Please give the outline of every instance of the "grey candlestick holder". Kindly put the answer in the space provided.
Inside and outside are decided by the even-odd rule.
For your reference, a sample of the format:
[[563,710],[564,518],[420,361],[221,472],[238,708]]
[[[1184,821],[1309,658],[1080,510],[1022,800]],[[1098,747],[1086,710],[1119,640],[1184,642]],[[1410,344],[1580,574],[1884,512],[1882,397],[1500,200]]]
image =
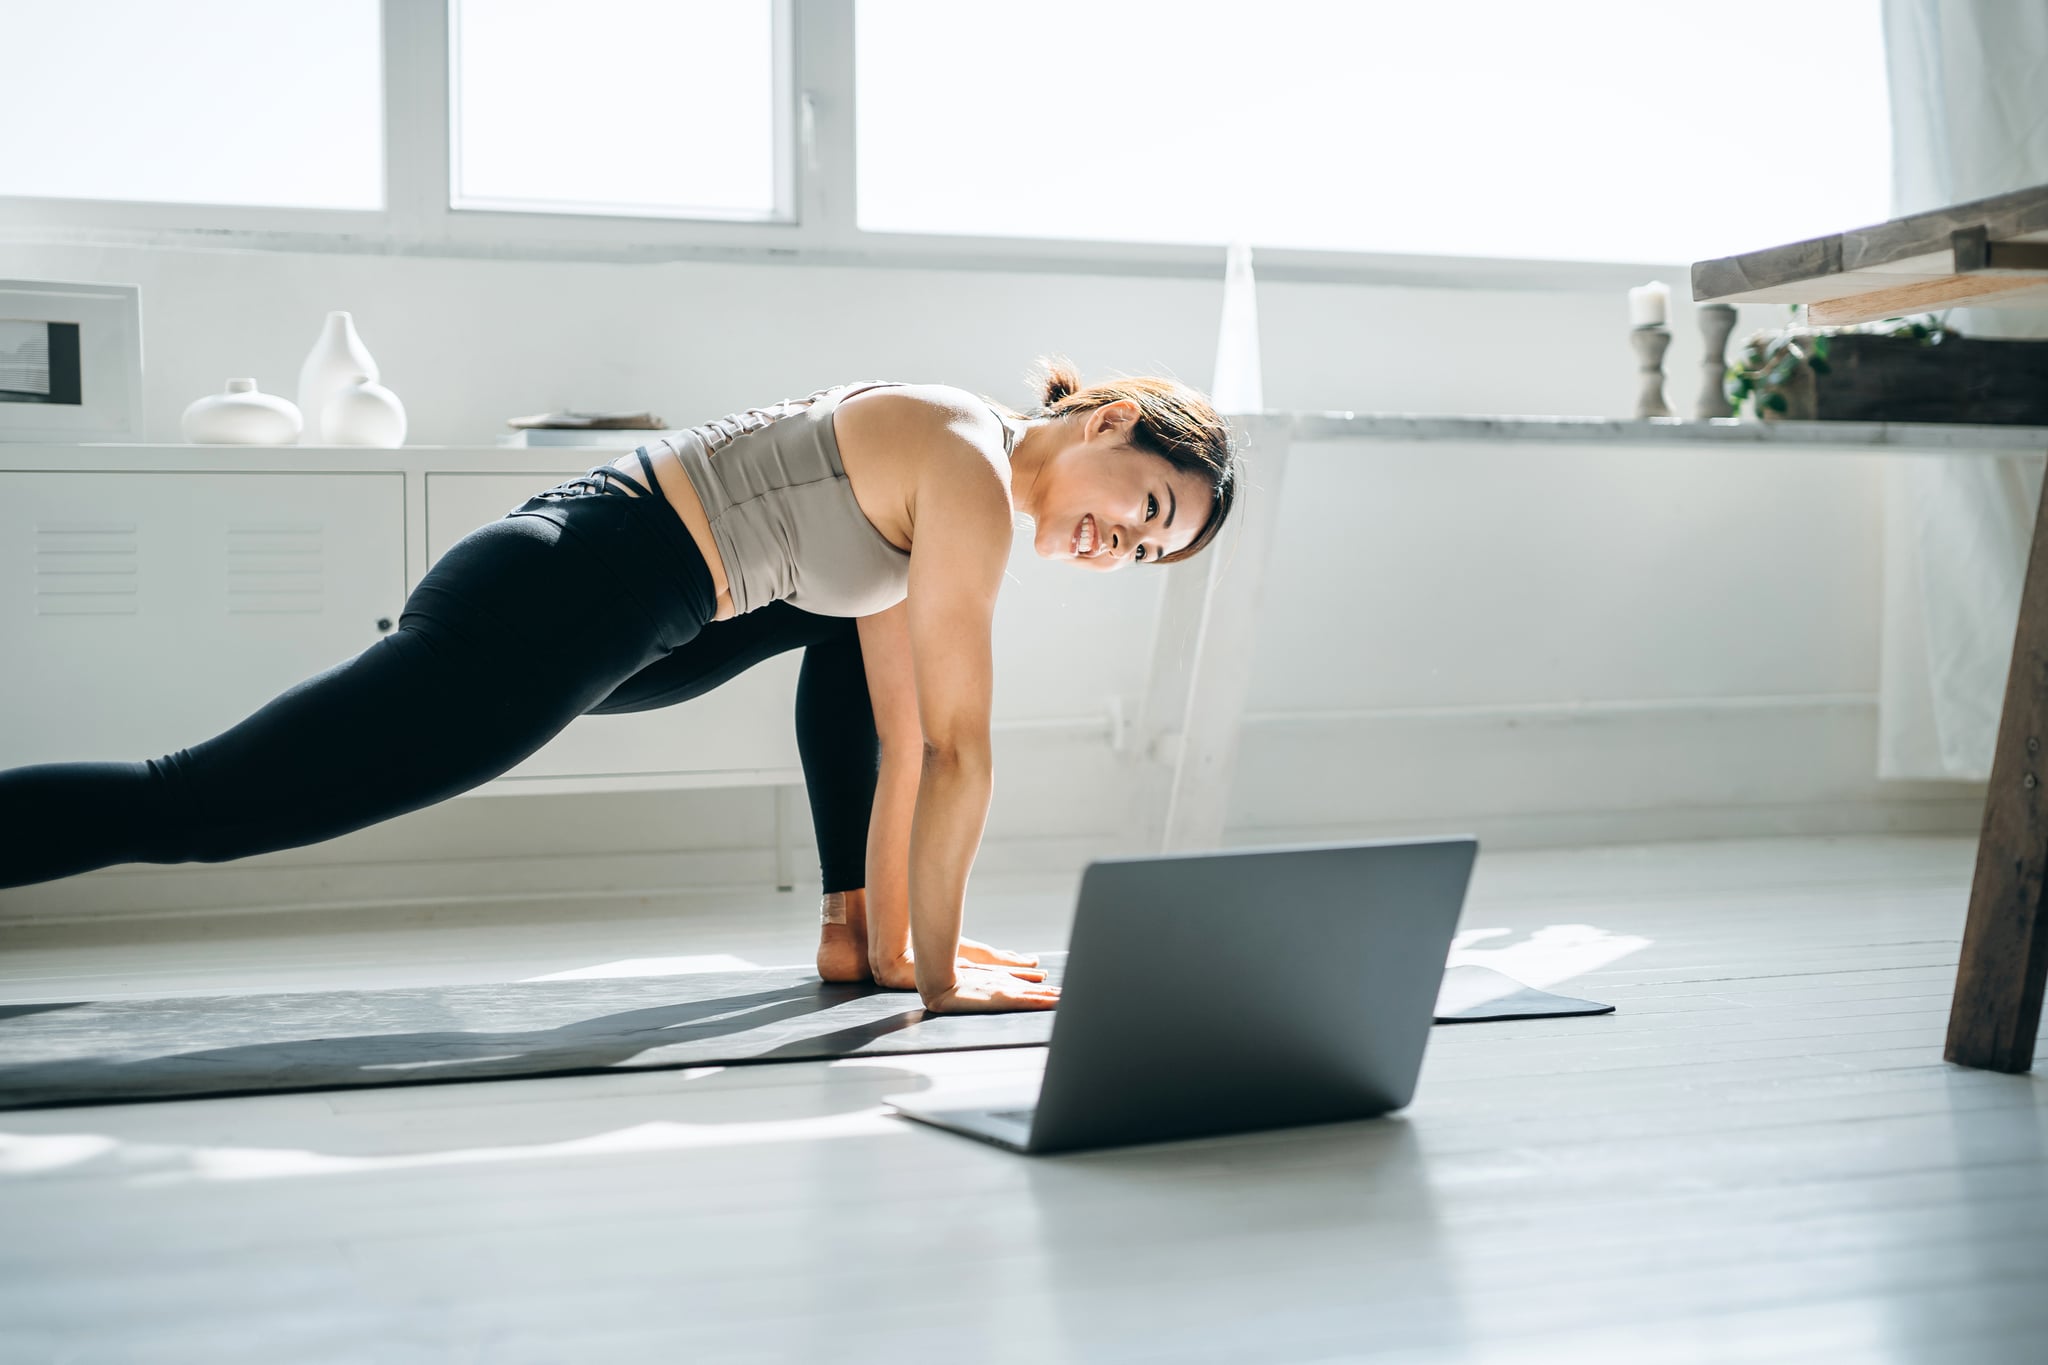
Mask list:
[[1671,340],[1670,330],[1661,323],[1634,327],[1629,337],[1638,357],[1640,384],[1635,415],[1637,419],[1672,416],[1664,395],[1663,359]]
[[1735,413],[1726,391],[1726,346],[1736,319],[1736,307],[1728,304],[1705,304],[1696,309],[1703,342],[1701,384],[1695,406],[1695,419],[1702,420],[1731,417]]

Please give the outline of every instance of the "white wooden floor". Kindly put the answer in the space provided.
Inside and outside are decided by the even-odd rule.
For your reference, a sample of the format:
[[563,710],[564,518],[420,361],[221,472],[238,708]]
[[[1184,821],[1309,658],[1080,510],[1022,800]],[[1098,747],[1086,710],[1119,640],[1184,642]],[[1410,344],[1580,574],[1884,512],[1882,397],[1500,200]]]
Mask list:
[[[1057,1159],[1026,1159],[885,1116],[883,1095],[1033,1076],[1037,1050],[0,1114],[0,1361],[280,1362],[1125,1361],[2048,1361],[2048,1083],[1947,1068],[1938,1055],[1972,857],[1969,840],[1896,838],[1763,841],[1482,855],[1461,939],[1469,959],[1620,1005],[1616,1016],[1435,1029],[1416,1104],[1398,1119]],[[0,1001],[510,979],[638,962],[637,971],[806,958],[814,900],[765,892],[664,902],[625,901],[0,933]],[[969,931],[1012,946],[1061,946],[1072,885],[975,886]]]

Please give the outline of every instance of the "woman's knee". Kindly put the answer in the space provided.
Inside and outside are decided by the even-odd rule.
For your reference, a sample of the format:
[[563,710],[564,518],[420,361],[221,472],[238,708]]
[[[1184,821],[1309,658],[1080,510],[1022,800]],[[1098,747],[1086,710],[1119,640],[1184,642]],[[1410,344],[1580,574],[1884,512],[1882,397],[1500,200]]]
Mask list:
[[806,649],[806,668],[810,667],[813,652],[822,646],[830,653],[851,647],[858,661],[858,643],[854,620],[813,615],[784,602],[776,602],[743,615],[705,625],[693,639],[642,668],[590,708],[590,714],[631,713],[673,705],[704,695],[767,659],[798,648]]

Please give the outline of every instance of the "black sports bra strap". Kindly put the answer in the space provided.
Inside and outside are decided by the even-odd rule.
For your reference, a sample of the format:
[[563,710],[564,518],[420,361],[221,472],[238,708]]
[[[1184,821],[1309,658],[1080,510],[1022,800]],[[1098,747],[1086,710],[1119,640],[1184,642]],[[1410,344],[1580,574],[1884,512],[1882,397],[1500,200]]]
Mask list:
[[659,485],[651,460],[646,447],[642,446],[636,449],[635,453],[646,476],[649,496],[658,495]]

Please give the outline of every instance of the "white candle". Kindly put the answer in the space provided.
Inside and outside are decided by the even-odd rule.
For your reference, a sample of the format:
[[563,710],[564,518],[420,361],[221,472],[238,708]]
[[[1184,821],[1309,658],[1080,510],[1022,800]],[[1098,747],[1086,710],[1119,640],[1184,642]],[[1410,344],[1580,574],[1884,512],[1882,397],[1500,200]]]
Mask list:
[[1659,325],[1666,323],[1670,290],[1666,283],[1655,281],[1629,290],[1629,300],[1632,327]]

